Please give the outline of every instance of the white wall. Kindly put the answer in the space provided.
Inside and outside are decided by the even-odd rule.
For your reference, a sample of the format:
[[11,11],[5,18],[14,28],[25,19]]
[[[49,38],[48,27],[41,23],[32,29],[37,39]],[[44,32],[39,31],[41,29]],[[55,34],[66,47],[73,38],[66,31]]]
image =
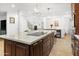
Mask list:
[[[21,19],[20,21],[20,24],[25,24],[26,26],[27,27],[27,24],[25,24],[25,21],[27,23],[28,20],[31,24],[32,25],[32,28],[34,25],[37,25],[38,26],[38,28],[41,28],[43,26],[41,25],[43,21],[43,19],[46,19],[51,21],[50,19],[52,18],[52,19],[55,19],[53,17],[56,17],[56,18],[61,19],[61,17],[64,17],[65,13],[69,13],[70,14],[71,13],[71,5],[69,3],[67,4],[66,3],[47,3],[47,4],[40,4],[39,2],[38,4],[26,4],[26,6],[29,6],[24,10],[24,8],[23,7],[20,7],[20,8],[23,8],[23,10],[21,10],[22,15],[20,15],[20,19]],[[21,25],[21,28],[20,28],[21,30],[20,31],[24,31],[25,30],[25,26],[23,27],[23,25]],[[36,8],[40,14],[40,15],[36,15],[36,11],[33,10]],[[49,25],[51,25],[48,23],[47,26],[45,25],[43,25],[50,28]],[[48,11],[48,9],[47,8],[50,8],[50,10]],[[49,19],[49,18],[46,17],[52,17]],[[21,21],[21,20],[23,20]],[[22,6],[23,6],[23,5]],[[25,6],[25,5],[24,5]],[[18,8],[19,8],[19,7]],[[22,19],[21,19],[22,18]],[[53,21],[53,20],[52,20]],[[23,22],[23,23],[22,23]],[[61,27],[61,26],[60,26]],[[27,28],[26,29],[27,29]],[[24,30],[23,30],[24,29]]]
[[[13,35],[17,33],[18,33],[18,16],[17,12],[7,12],[7,35]],[[10,17],[14,17],[15,19],[15,23],[10,23]]]
[[0,16],[0,20],[6,20],[6,16]]
[[[19,14],[19,24],[20,22],[19,26],[20,24],[19,30],[20,28],[20,32],[24,32],[26,30],[33,30],[35,25],[37,25],[38,29],[41,29],[42,25],[42,21],[43,21],[42,17],[31,15],[32,16],[27,16],[26,13],[25,15],[23,11],[20,11]],[[30,27],[31,27],[31,28],[30,29]]]
[[21,11],[20,10],[18,17],[19,15],[19,31],[20,33],[23,32],[28,29],[27,25],[27,21],[25,17]]
[[[51,29],[50,25],[53,24],[52,29],[61,29],[62,34],[61,32],[62,38],[65,33],[70,34],[71,28],[72,30],[72,25],[70,24],[72,24],[70,15],[69,17],[63,16],[52,16],[54,17],[50,17],[44,18],[44,29]],[[57,28],[54,24],[55,21],[58,21],[59,25]]]
[[7,16],[6,12],[0,12],[0,20],[6,20],[6,14]]
[[[0,21],[2,20],[6,20],[6,12],[0,12]],[[0,31],[1,29],[1,25],[0,26]],[[0,23],[1,24],[1,22]]]
[[[66,15],[64,14],[68,13],[70,16],[71,12],[71,8],[70,4],[66,4],[62,3],[64,4],[58,3],[60,4],[38,4],[37,7],[36,6],[36,4],[27,4],[23,6],[25,7],[21,7],[20,6],[21,10],[20,10],[19,14],[16,12],[8,12],[7,15],[7,33],[8,35],[16,33],[19,31],[19,32],[23,32],[28,29],[27,21],[29,21],[31,24],[33,29],[34,25],[37,25],[39,27],[37,28],[42,28],[44,25],[44,28],[50,28],[50,24],[53,23],[54,23],[55,20],[58,20],[59,22],[60,23],[58,28],[60,29],[60,28],[64,29],[64,33],[65,31],[68,32],[69,32],[70,24],[69,26],[70,22],[69,20],[70,18],[65,17]],[[11,16],[15,17],[15,24],[13,24],[9,23],[9,17]],[[35,15],[34,7],[35,8],[37,8],[41,15],[37,16],[38,15]],[[46,9],[49,8],[50,8],[50,12]],[[28,7],[24,10],[24,9],[27,5]],[[19,5],[17,4],[15,5],[18,5],[18,9],[19,8]],[[18,19],[19,21],[19,26],[18,23]],[[43,22],[44,24],[42,27]],[[53,28],[55,28],[54,25]],[[23,9],[22,11],[22,8],[24,8]]]

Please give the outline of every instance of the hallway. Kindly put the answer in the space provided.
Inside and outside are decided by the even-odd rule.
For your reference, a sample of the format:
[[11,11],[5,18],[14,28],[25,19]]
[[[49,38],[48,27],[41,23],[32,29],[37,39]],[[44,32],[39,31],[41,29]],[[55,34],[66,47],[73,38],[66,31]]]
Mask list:
[[56,42],[54,45],[52,50],[51,51],[50,55],[48,56],[74,56],[72,54],[71,41],[71,37],[67,35],[68,36],[66,36],[62,39],[58,39],[57,37]]

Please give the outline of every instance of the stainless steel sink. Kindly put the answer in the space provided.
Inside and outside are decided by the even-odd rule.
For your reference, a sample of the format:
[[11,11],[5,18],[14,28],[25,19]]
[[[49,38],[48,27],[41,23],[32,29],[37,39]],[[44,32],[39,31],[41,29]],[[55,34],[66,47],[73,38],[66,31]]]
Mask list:
[[43,32],[36,32],[34,33],[28,34],[26,35],[35,36],[40,36],[46,34],[46,31],[45,33]]

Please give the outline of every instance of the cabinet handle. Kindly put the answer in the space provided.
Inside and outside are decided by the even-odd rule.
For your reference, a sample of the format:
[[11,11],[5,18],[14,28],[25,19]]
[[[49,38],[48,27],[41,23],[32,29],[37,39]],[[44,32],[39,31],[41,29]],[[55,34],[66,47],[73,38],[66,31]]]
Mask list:
[[37,45],[39,43],[34,43],[33,46]]

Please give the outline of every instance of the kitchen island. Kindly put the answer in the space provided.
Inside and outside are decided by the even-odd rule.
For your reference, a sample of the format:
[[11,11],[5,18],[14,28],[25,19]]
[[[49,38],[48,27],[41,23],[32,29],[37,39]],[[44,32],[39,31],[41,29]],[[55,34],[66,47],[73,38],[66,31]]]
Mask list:
[[6,56],[48,56],[49,55],[54,43],[54,32],[52,31],[33,31],[33,32],[21,34],[20,36],[20,34],[16,35],[0,35],[0,40],[3,40],[3,46],[4,44],[3,50],[4,48],[3,55]]

